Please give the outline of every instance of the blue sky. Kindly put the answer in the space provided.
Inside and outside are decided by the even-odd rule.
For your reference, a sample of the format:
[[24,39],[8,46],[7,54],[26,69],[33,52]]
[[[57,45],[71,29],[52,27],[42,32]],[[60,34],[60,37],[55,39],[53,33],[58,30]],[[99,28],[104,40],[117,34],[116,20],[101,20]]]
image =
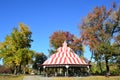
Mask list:
[[[100,6],[105,5],[109,9],[114,1],[118,4],[120,4],[120,0],[0,0],[0,42],[4,41],[5,36],[8,34],[9,35],[12,31],[14,27],[18,27],[18,24],[21,22],[29,26],[29,27],[33,34],[32,35],[32,39],[35,41],[31,43],[33,44],[32,45],[31,49],[35,50],[37,52],[43,52],[47,55],[49,54],[48,51],[48,50],[50,47],[49,38],[51,34],[55,31],[61,30],[65,31],[69,31],[70,33],[74,34],[79,37],[80,35],[78,25],[79,24],[81,23],[83,17],[84,17],[90,12],[92,12],[93,8],[97,6]],[[89,59],[90,57],[90,53],[88,48],[86,48],[85,51],[84,55]],[[0,64],[2,63],[1,61]]]

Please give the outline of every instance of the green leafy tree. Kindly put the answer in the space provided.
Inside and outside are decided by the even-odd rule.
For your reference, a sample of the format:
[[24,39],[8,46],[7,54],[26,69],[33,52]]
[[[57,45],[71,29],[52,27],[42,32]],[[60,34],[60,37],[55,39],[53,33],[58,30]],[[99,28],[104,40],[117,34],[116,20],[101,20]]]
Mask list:
[[99,64],[103,65],[104,65],[104,66],[101,66],[103,71],[102,74],[103,76],[105,73],[105,66],[105,62],[101,62],[100,64],[95,62],[93,63],[92,61],[91,64],[92,65],[91,68],[91,73],[95,75],[100,75],[101,74],[101,70],[99,66],[101,65]]
[[35,53],[34,58],[35,59],[33,63],[33,68],[37,70],[40,65],[44,63],[44,62],[47,58],[47,56],[43,53]]
[[25,70],[21,67],[25,66],[24,67],[26,66],[31,62],[34,52],[28,49],[31,47],[31,43],[33,40],[31,39],[31,35],[32,33],[27,26],[21,23],[19,25],[19,29],[15,28],[13,30],[10,35],[7,35],[4,42],[1,43],[0,48],[0,56],[3,60],[4,64],[9,66],[13,70],[14,74],[17,74],[19,72],[25,72]]
[[20,72],[25,74],[28,67],[29,69],[29,64],[32,64],[33,63],[34,51],[30,50],[26,48],[22,48],[24,49],[19,49],[16,53],[17,58],[19,58],[20,59],[19,64],[19,69],[18,67],[19,71]]

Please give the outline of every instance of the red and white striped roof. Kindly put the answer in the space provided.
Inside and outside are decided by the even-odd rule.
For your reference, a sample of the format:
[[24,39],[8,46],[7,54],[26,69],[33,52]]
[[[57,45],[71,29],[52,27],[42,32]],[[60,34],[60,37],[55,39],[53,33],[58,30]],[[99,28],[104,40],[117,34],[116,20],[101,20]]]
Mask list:
[[43,65],[50,65],[53,64],[51,65],[56,64],[85,64],[87,63],[76,54],[72,51],[72,48],[71,50],[68,46],[67,48],[67,44],[68,43],[64,42],[62,47],[61,47],[57,49],[57,53],[56,53],[52,55],[51,56],[51,57],[44,62]]

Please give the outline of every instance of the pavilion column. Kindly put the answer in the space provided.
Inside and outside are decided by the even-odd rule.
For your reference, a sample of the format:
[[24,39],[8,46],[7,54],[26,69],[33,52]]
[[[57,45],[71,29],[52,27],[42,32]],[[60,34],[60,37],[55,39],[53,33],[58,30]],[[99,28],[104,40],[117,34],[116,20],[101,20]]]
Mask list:
[[69,65],[64,66],[66,67],[67,71],[65,76],[69,76],[69,72],[68,71]]
[[37,68],[39,69],[39,73],[41,76],[41,67]]
[[55,68],[55,78],[57,75],[57,68]]
[[45,75],[45,77],[47,77],[46,66],[43,66]]
[[90,74],[90,68],[91,67],[87,66],[88,72],[88,77]]

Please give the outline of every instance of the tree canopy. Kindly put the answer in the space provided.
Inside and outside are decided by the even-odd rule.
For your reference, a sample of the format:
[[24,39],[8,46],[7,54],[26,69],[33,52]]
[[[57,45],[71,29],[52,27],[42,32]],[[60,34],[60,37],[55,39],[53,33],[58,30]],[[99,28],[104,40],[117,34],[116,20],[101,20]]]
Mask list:
[[34,57],[33,68],[34,69],[38,69],[39,65],[43,64],[44,62],[47,58],[47,56],[43,53],[35,53]]
[[78,38],[74,36],[75,35],[70,33],[70,32],[59,31],[57,31],[53,33],[50,37],[50,44],[53,49],[49,50],[51,54],[56,52],[56,49],[62,46],[63,42],[66,41],[69,47],[71,47],[74,51],[80,55],[83,55],[82,51],[83,53],[83,47],[81,42],[79,38],[78,40]]
[[[112,59],[113,55],[114,57],[118,57],[119,51],[118,53],[119,48],[115,46],[116,40],[117,38],[120,34],[120,17],[119,19],[120,13],[120,8],[119,11],[115,3],[113,3],[112,9],[111,7],[108,11],[105,6],[99,7],[95,7],[93,11],[94,12],[89,13],[83,20],[83,23],[80,25],[81,39],[83,43],[83,44],[88,45],[89,45],[90,48],[94,55],[96,59],[101,59],[103,56],[106,63],[106,70],[108,74],[109,70],[109,60]],[[118,43],[117,44],[118,46]],[[118,56],[115,56],[116,55]]]
[[25,73],[25,69],[28,64],[32,61],[32,56],[33,58],[34,51],[28,49],[31,47],[31,43],[33,40],[31,39],[31,35],[32,33],[27,26],[21,23],[19,25],[19,30],[18,28],[14,28],[10,35],[7,35],[4,42],[1,43],[0,48],[0,56],[3,60],[3,63],[11,68],[14,72],[14,74],[17,74],[18,71],[21,72]]

